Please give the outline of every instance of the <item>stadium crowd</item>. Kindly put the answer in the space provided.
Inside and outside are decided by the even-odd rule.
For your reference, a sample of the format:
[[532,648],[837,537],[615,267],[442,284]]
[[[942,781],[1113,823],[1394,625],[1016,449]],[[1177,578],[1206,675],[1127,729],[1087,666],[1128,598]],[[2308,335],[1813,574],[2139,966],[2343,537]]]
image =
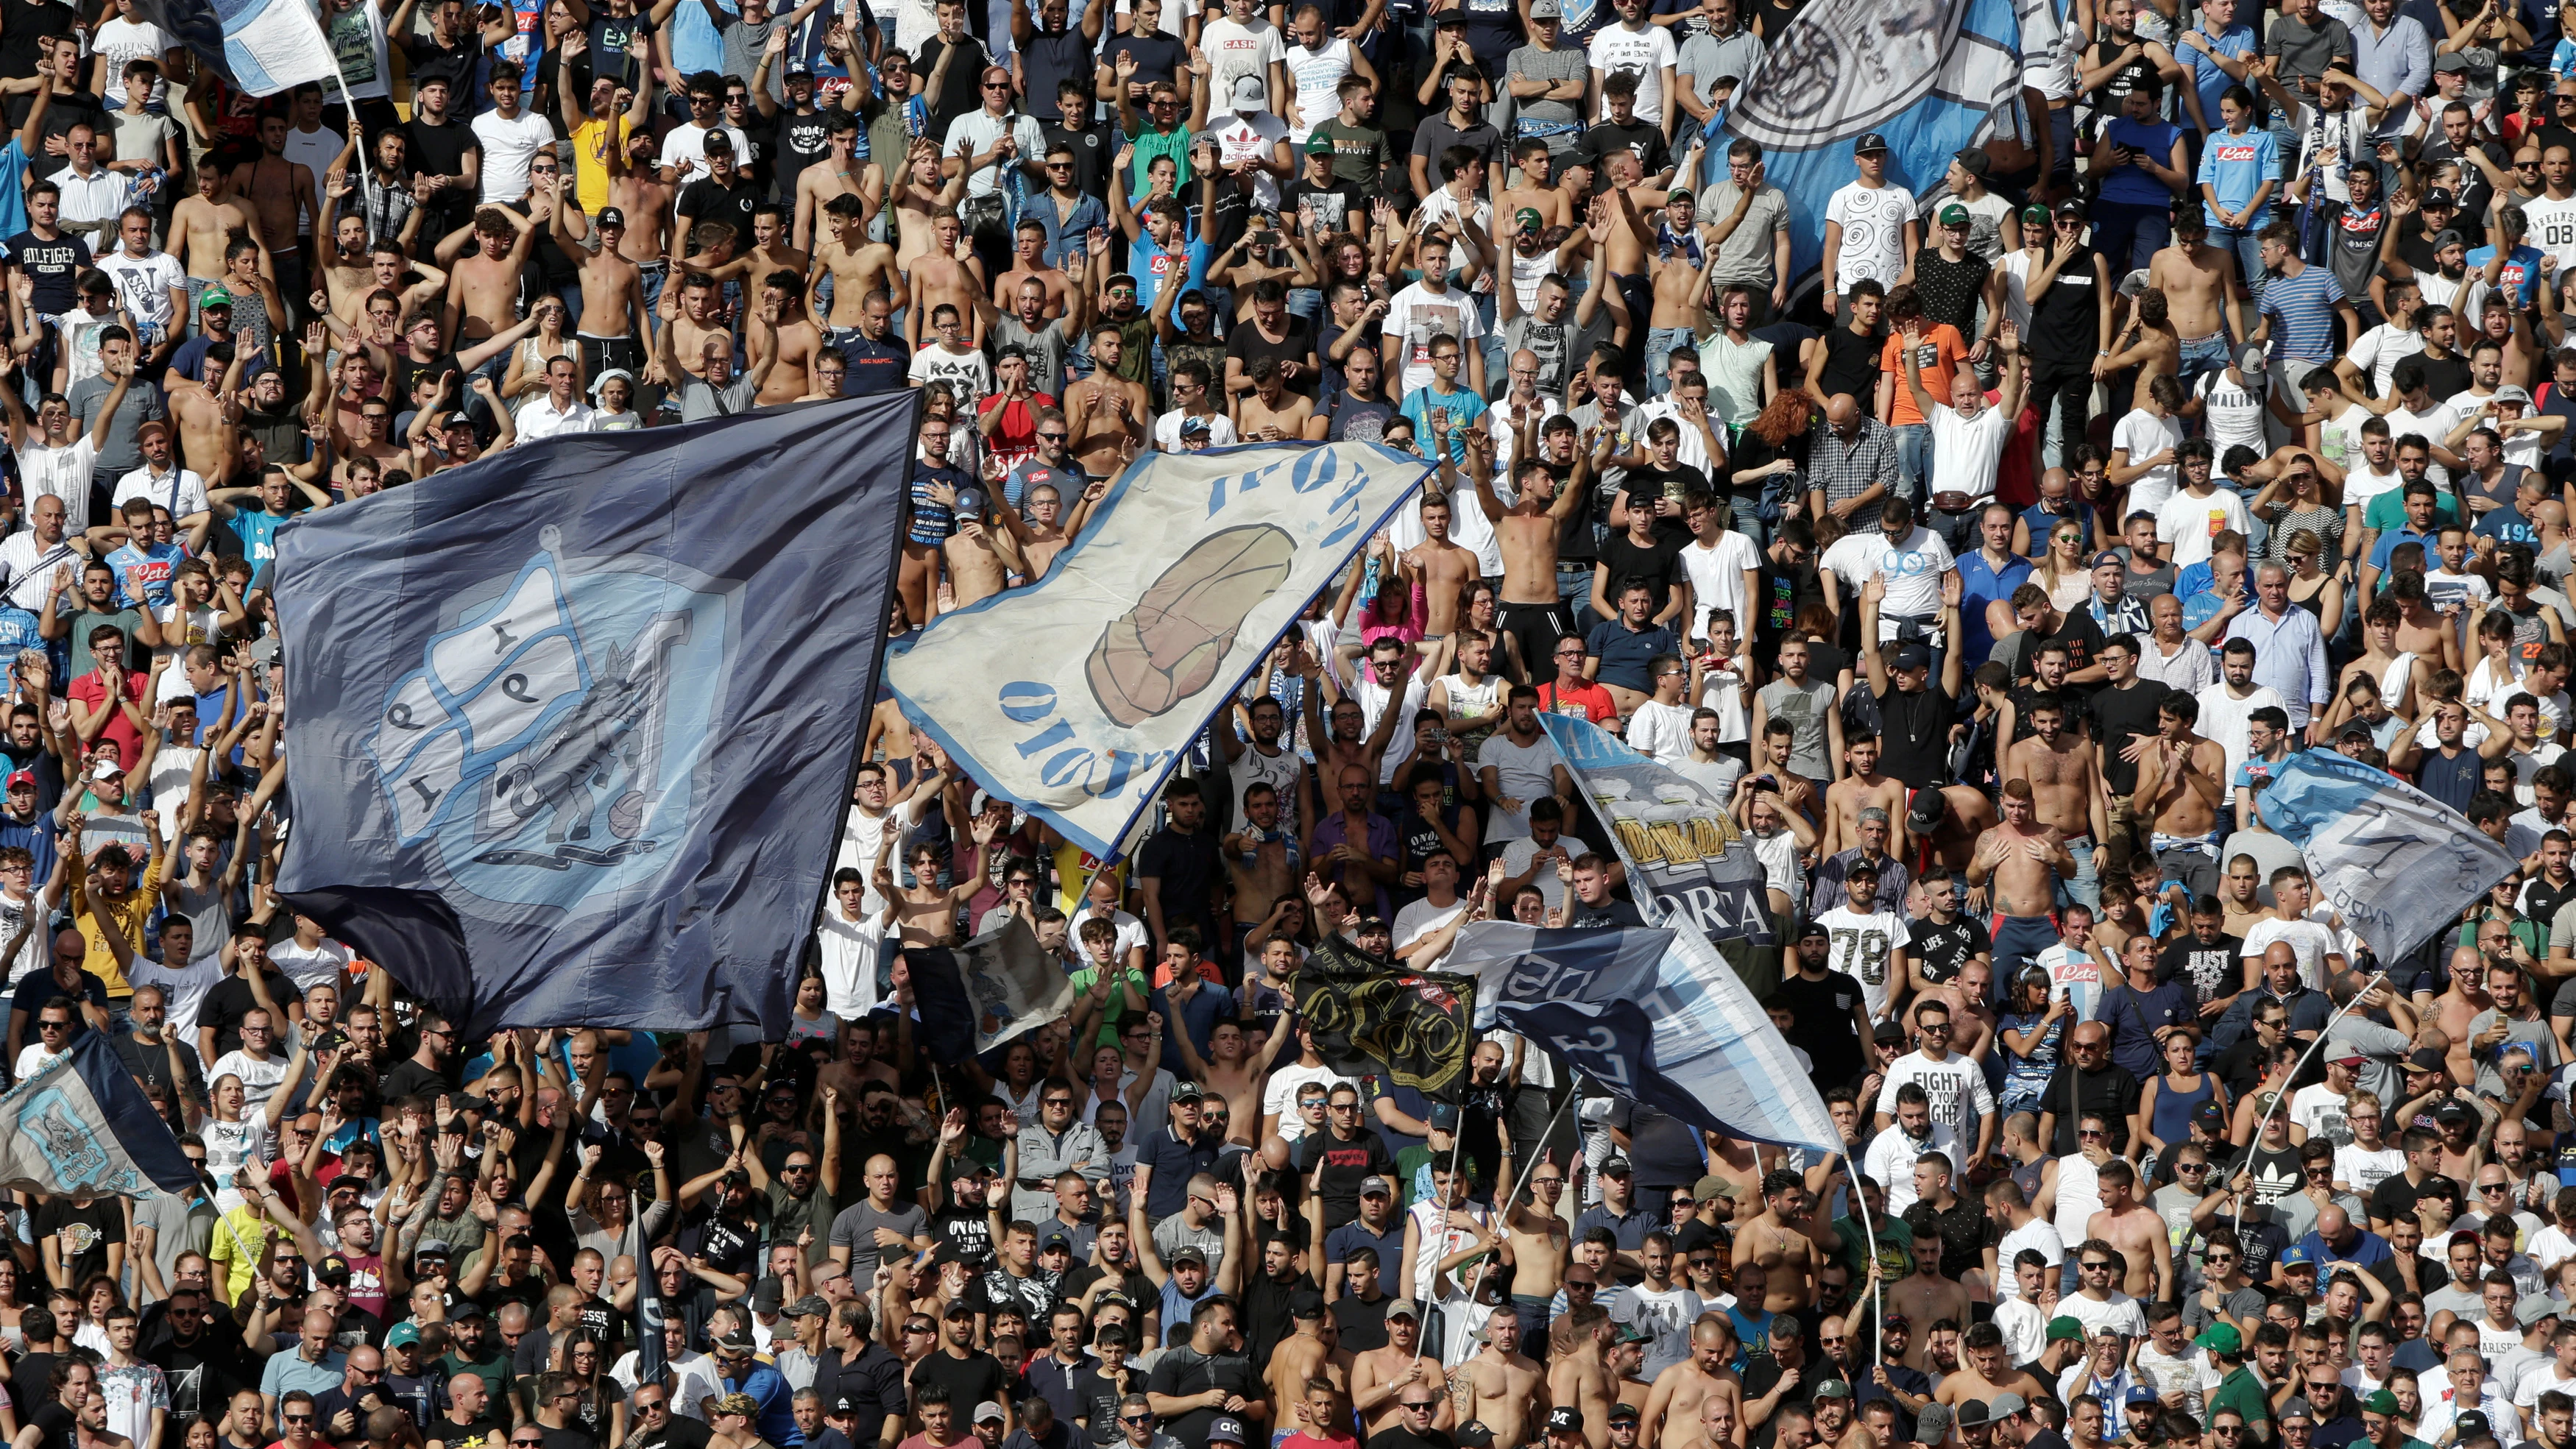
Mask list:
[[[1873,84],[1790,0],[895,0],[322,1],[343,85],[249,97],[123,1],[0,0],[1,413],[0,646],[12,663],[0,780],[0,933],[12,1078],[103,1035],[204,1170],[196,1193],[12,1199],[0,1213],[0,1430],[25,1449],[2091,1449],[2576,1449],[2576,1148],[2570,486],[2576,479],[2576,50],[2550,0],[2087,0],[2029,5],[1989,139],[1927,168],[1865,131],[1831,192],[1789,200],[1722,120],[1745,82]],[[871,707],[830,889],[783,1034],[548,1028],[473,1039],[272,895],[287,766],[269,565],[281,523],[532,441],[913,387],[923,398],[892,628],[1035,582],[1137,458],[1285,439],[1384,442],[1437,467],[1219,718],[1128,851],[1102,862],[981,791],[888,700]],[[1327,1062],[1296,1014],[1300,962],[1323,938],[1437,969],[1470,917],[1616,929],[1644,917],[1537,714],[1581,714],[1709,791],[1761,872],[1764,915],[1722,946],[1810,1070],[1845,1140],[1831,1156],[1712,1134],[1570,1075],[1540,1042],[1486,1035],[1455,1102]],[[2405,778],[2508,847],[2521,869],[2410,960],[2377,961],[2316,892],[2255,796],[2294,751],[2334,750]],[[976,1061],[918,1051],[905,949],[961,944],[1018,916],[1070,974],[1072,1011]],[[1945,9],[1823,6],[1894,53]]]

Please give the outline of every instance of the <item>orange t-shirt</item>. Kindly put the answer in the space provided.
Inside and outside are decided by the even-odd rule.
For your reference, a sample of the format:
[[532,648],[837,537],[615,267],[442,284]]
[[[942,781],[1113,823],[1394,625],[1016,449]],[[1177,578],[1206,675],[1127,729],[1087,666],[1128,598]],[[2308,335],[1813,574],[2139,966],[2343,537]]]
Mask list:
[[[1947,324],[1936,324],[1924,332],[1916,358],[1924,391],[1937,401],[1945,401],[1950,397],[1953,373],[1964,360],[1967,350],[1958,331]],[[1889,425],[1899,426],[1926,422],[1904,381],[1902,357],[1903,336],[1891,335],[1882,350],[1881,367],[1894,383]]]

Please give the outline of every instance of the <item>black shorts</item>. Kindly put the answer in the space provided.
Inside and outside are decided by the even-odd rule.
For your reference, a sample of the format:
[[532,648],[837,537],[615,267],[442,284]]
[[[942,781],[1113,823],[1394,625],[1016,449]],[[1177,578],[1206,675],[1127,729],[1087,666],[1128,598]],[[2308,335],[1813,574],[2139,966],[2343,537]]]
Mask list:
[[1497,605],[1496,626],[1499,632],[1517,641],[1522,667],[1531,679],[1553,678],[1552,649],[1557,640],[1574,634],[1563,601],[1558,601],[1551,603],[1506,603]]

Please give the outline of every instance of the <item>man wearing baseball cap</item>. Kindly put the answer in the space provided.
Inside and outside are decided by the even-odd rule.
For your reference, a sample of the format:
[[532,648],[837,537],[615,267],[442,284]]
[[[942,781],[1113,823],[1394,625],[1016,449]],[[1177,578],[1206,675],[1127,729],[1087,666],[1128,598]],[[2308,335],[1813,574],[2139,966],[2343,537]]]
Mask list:
[[1871,130],[1856,139],[1852,154],[1857,177],[1834,192],[1827,206],[1822,265],[1822,289],[1834,299],[1837,322],[1848,321],[1850,286],[1865,278],[1889,289],[1899,284],[1922,246],[1913,193],[1887,179],[1888,142],[1882,134]]
[[1863,1069],[1863,1046],[1871,1039],[1872,1024],[1861,983],[1853,976],[1831,968],[1829,929],[1811,919],[1799,927],[1786,960],[1788,968],[1767,1005],[1790,1016],[1790,1024],[1782,1030],[1791,1045],[1806,1053],[1820,1081],[1834,1082],[1855,1080]]

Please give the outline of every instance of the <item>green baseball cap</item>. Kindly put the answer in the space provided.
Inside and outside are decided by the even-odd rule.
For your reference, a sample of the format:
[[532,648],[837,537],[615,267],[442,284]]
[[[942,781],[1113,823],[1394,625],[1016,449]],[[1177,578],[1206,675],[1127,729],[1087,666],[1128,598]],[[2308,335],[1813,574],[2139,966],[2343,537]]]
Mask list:
[[2394,1394],[2388,1390],[2382,1389],[2373,1392],[2361,1401],[2361,1406],[2364,1410],[2385,1415],[2394,1415],[2400,1411],[2400,1403]]
[[2046,1325],[2045,1336],[2047,1341],[2082,1341],[2085,1332],[2080,1320],[2068,1315],[2060,1315],[2051,1319]]
[[2233,1325],[2226,1323],[2216,1323],[2207,1328],[2193,1341],[2195,1345],[2222,1355],[2235,1355],[2242,1351],[2243,1344],[2241,1332]]
[[1953,203],[1943,207],[1938,214],[1938,223],[1944,226],[1965,225],[1970,222],[1970,214],[1963,205]]
[[235,305],[235,298],[229,290],[219,285],[208,286],[201,295],[199,303],[200,309],[219,306],[230,308]]
[[1516,220],[1524,230],[1535,230],[1544,224],[1544,218],[1536,208],[1522,207],[1514,213]]
[[2047,206],[2034,204],[2023,207],[2020,217],[2022,224],[2045,227],[2050,223],[2051,215]]
[[1331,154],[1334,149],[1334,144],[1330,136],[1317,132],[1311,135],[1305,147],[1307,154]]

